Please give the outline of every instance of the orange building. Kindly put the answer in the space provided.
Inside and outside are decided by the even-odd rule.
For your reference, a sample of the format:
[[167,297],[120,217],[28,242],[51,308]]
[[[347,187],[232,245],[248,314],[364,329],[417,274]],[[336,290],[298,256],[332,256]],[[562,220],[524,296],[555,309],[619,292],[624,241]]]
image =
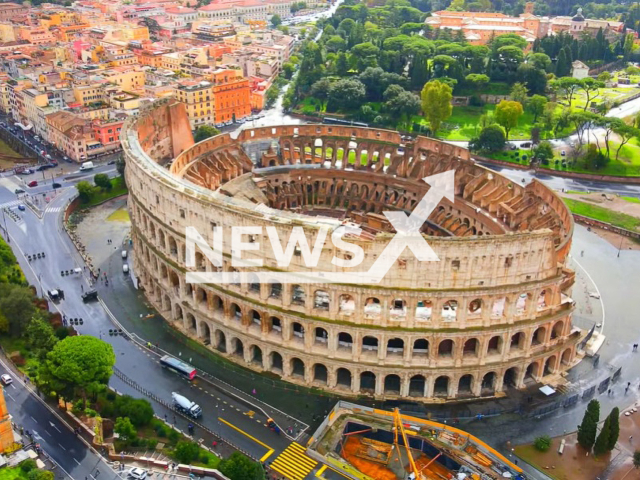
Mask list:
[[95,140],[99,142],[104,146],[108,146],[118,144],[120,133],[123,123],[123,121],[114,121],[108,122],[97,119],[92,122],[92,127]]
[[250,86],[248,78],[243,77],[241,70],[225,68],[216,70],[212,76],[213,84],[214,122],[216,124],[235,120],[246,117],[251,114]]

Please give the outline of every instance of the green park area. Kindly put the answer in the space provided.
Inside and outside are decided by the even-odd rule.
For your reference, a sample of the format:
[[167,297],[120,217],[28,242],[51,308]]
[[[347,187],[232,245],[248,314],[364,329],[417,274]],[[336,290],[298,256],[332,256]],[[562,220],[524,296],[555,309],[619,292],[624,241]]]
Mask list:
[[105,174],[96,174],[94,180],[93,184],[88,181],[81,181],[76,185],[81,203],[81,207],[91,207],[102,203],[110,199],[126,194],[128,190],[123,176],[116,177],[111,179]]
[[618,227],[637,232],[640,227],[640,218],[616,211],[597,205],[591,203],[570,198],[563,198],[572,213],[602,221]]

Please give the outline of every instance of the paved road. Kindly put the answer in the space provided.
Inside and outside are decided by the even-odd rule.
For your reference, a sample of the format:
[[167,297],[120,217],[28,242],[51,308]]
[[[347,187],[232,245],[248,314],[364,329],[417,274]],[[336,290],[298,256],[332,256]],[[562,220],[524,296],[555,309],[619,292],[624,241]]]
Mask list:
[[80,479],[95,474],[97,469],[102,474],[101,478],[112,479],[117,477],[110,467],[79,438],[62,418],[50,411],[44,403],[33,393],[31,386],[27,387],[18,380],[19,376],[9,369],[5,362],[0,361],[0,374],[9,373],[17,380],[5,388],[5,398],[8,410],[15,424],[34,434],[34,440],[41,444],[45,452],[57,462],[61,471],[56,471],[56,478],[67,478]]

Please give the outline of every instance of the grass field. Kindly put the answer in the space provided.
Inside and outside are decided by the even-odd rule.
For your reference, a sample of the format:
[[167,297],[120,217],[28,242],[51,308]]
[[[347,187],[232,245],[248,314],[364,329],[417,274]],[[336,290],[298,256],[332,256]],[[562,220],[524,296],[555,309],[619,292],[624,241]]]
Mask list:
[[110,191],[100,191],[94,194],[91,198],[89,202],[82,204],[82,207],[89,207],[94,206],[103,202],[111,198],[114,198],[121,195],[126,194],[128,190],[124,181],[122,177],[116,177],[111,180],[112,188]]
[[617,212],[592,204],[572,199],[564,198],[564,201],[572,212],[573,213],[609,223],[613,225],[633,231],[637,231],[640,227],[640,219],[626,214]]
[[113,212],[107,219],[109,221],[130,222],[130,219],[128,211],[126,208],[122,208]]
[[23,156],[16,152],[4,142],[0,140],[0,154],[15,156],[22,157],[20,156]]

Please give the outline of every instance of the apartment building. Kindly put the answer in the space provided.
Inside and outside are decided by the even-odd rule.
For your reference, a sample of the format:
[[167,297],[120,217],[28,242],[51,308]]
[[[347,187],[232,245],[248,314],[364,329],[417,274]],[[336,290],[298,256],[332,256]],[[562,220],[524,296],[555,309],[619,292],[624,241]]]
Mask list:
[[16,37],[13,23],[6,23],[2,22],[4,23],[0,23],[0,43],[5,43],[12,42],[16,41]]
[[46,121],[43,110],[49,107],[48,96],[46,92],[42,92],[33,88],[29,88],[22,91],[22,95],[24,103],[26,121],[33,126],[33,129],[37,135],[47,138],[47,128]]
[[25,16],[27,10],[24,6],[19,4],[6,2],[7,3],[0,3],[0,21],[4,21],[11,20],[17,17]]
[[212,88],[212,84],[208,81],[196,82],[186,82],[176,88],[175,93],[176,99],[185,105],[190,121],[191,127],[195,128],[200,125],[214,124],[214,104]]
[[25,41],[35,45],[38,45],[54,43],[57,41],[56,37],[50,32],[48,28],[43,27],[39,26],[20,26],[18,29],[18,38]]
[[228,68],[215,70],[213,77],[214,124],[217,124],[240,119],[250,115],[251,111],[250,91],[249,80],[243,76],[241,70]]
[[75,101],[81,105],[84,106],[105,101],[105,97],[104,86],[100,84],[93,84],[89,85],[74,85],[73,90]]
[[121,120],[103,121],[96,121],[92,122],[91,125],[93,132],[94,139],[104,146],[106,148],[120,148],[119,141],[120,133],[124,122]]

